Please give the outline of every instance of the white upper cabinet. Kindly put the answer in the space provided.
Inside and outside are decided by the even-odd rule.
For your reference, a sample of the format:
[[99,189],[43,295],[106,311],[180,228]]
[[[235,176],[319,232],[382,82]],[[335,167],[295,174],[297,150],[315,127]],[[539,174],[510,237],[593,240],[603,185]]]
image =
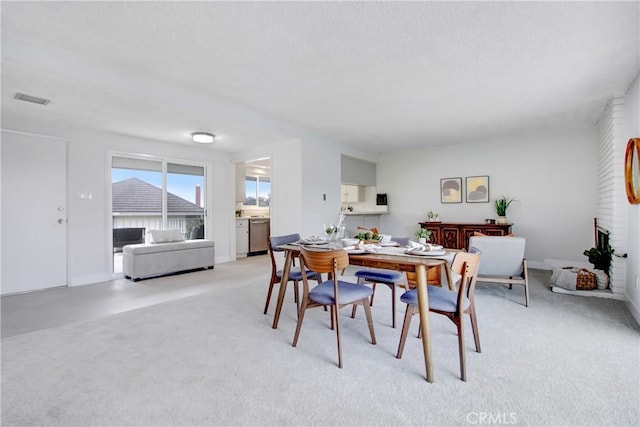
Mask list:
[[364,188],[358,185],[354,185],[342,184],[341,187],[341,203],[355,203],[363,201],[364,197]]

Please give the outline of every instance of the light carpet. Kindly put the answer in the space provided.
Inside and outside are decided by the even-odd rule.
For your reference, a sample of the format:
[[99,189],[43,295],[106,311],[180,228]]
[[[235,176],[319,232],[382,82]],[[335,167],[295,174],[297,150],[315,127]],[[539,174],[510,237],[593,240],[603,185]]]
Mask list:
[[338,369],[335,333],[329,329],[329,314],[318,309],[307,312],[297,349],[291,346],[296,320],[295,305],[289,291],[278,330],[272,330],[275,295],[268,316],[262,313],[268,277],[238,283],[225,282],[206,293],[102,318],[33,332],[2,339],[2,426],[115,426],[128,425],[161,426],[328,425],[392,426],[397,425],[640,425],[640,329],[621,301],[575,297],[552,293],[546,285],[550,272],[531,269],[531,306],[524,308],[522,286],[509,290],[499,285],[479,284],[476,296],[482,353],[475,353],[468,318],[466,331],[468,382],[460,381],[455,325],[443,316],[431,315],[435,383],[426,383],[421,343],[416,337],[418,322],[415,317],[402,360],[395,359],[404,304],[398,303],[398,329],[390,328],[390,293],[387,287],[378,287],[373,312],[378,345],[371,345],[362,309],[354,320],[349,318],[350,309],[341,310],[344,368]]

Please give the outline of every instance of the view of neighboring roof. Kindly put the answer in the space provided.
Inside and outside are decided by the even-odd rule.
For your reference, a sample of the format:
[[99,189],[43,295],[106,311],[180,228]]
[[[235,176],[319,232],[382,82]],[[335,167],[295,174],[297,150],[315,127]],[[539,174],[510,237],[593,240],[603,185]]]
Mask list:
[[[162,190],[155,186],[137,178],[132,178],[121,181],[112,184],[112,211],[122,214],[125,213],[147,213],[160,214],[162,210]],[[190,202],[171,193],[167,192],[167,206],[169,214],[175,214],[198,215],[203,214],[204,209]]]

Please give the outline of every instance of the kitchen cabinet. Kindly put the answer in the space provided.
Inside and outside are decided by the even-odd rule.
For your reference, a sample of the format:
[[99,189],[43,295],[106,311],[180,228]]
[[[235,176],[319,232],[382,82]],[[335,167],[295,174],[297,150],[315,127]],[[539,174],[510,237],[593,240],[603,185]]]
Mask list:
[[346,184],[341,184],[341,203],[356,203],[364,200],[364,189],[362,186]]
[[236,258],[246,257],[248,252],[249,246],[249,220],[245,218],[236,220]]
[[476,231],[486,235],[499,236],[510,234],[512,224],[497,224],[475,223],[454,223],[432,222],[419,222],[420,227],[432,231],[432,234],[429,243],[441,245],[447,248],[468,250],[469,239]]

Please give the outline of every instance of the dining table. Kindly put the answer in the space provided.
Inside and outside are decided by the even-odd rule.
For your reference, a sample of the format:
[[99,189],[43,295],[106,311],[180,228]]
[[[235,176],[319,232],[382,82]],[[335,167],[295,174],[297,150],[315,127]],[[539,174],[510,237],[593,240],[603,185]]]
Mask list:
[[[426,381],[433,383],[433,363],[429,316],[429,307],[427,287],[427,270],[434,268],[444,268],[449,287],[453,288],[453,284],[447,256],[435,256],[411,255],[399,250],[383,250],[378,252],[347,251],[349,255],[349,264],[373,268],[390,269],[399,271],[415,273],[421,329],[423,333],[421,334],[425,365]],[[287,283],[290,270],[293,263],[293,259],[299,256],[301,243],[292,243],[279,246],[279,248],[285,251],[285,258],[281,283]],[[272,328],[277,329],[286,291],[286,286],[279,286],[278,298],[273,321]],[[343,249],[341,244],[323,246],[328,248]]]

